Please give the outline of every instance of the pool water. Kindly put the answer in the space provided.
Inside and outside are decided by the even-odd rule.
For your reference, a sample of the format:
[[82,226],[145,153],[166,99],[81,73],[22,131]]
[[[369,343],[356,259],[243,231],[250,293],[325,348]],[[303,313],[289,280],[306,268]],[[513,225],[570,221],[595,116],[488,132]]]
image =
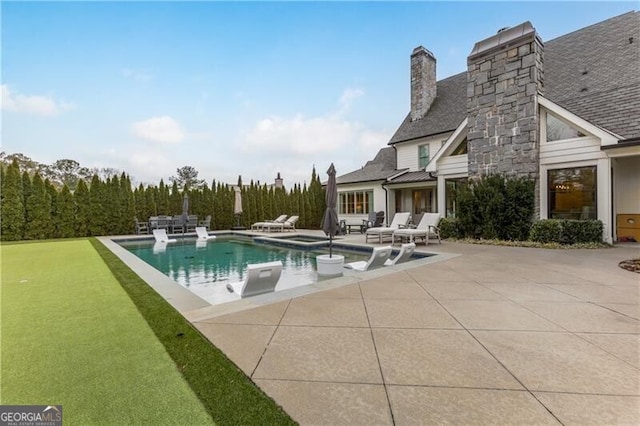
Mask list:
[[[283,265],[281,276],[276,287],[276,291],[310,284],[318,281],[315,256],[328,253],[328,247],[309,249],[300,249],[253,243],[250,239],[223,236],[206,242],[196,241],[191,238],[179,239],[176,243],[166,244],[155,244],[151,241],[130,241],[118,243],[126,249],[179,284],[187,288],[211,304],[217,304],[239,299],[238,295],[227,291],[225,284],[243,281],[248,264],[281,261]],[[345,250],[341,250],[334,247],[332,252],[345,256],[345,263],[369,259],[370,253]]]

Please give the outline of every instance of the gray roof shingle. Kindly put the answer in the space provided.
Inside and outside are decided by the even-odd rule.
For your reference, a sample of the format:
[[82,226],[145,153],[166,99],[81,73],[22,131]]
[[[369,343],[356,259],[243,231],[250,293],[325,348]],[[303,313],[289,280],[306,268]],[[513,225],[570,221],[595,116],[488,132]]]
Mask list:
[[[626,138],[640,137],[640,12],[634,11],[609,19],[546,42],[544,48],[544,96],[582,118],[592,123]],[[437,82],[437,97],[427,115],[420,120],[412,122],[409,113],[389,142],[389,145],[454,130],[467,116],[466,71]]]
[[385,180],[393,175],[399,173],[396,169],[396,158],[395,149],[392,147],[385,147],[380,150],[373,159],[367,162],[362,168],[338,177],[336,179],[337,184],[342,184],[362,182],[381,180]]
[[449,77],[437,82],[436,97],[426,116],[419,120],[411,121],[410,112],[391,139],[389,144],[410,140],[422,137],[426,135],[432,135],[446,132],[454,130],[466,117],[467,113],[466,96],[466,72]]
[[434,181],[438,178],[432,176],[432,173],[423,171],[417,171],[415,172],[408,172],[389,180],[388,183],[392,184],[397,183],[425,182],[426,181]]

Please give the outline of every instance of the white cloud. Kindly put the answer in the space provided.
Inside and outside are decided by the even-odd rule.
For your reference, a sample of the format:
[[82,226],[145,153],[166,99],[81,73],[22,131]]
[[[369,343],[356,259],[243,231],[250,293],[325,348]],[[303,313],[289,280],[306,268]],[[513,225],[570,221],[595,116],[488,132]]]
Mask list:
[[4,110],[31,114],[45,116],[55,116],[62,112],[70,110],[74,108],[73,104],[62,101],[57,101],[50,97],[37,95],[26,95],[12,92],[7,85],[1,85],[2,99],[2,109]]
[[345,145],[352,141],[360,126],[356,123],[352,123],[334,116],[307,118],[300,115],[290,118],[272,117],[259,120],[251,131],[246,134],[245,142],[245,149],[251,151],[256,150],[260,151],[307,155],[333,151],[340,147]]
[[244,149],[248,152],[261,152],[265,154],[273,153],[311,159],[315,156],[328,154],[329,156],[338,154],[348,147],[350,152],[356,152],[362,150],[366,152],[386,144],[388,134],[370,130],[357,121],[350,121],[342,116],[353,100],[364,95],[364,90],[348,88],[344,90],[338,101],[338,110],[316,117],[306,117],[300,114],[287,118],[273,116],[259,120],[251,130],[244,135]]
[[169,116],[162,116],[160,117],[153,117],[149,119],[133,123],[131,127],[132,133],[136,136],[140,138],[156,142],[167,143],[179,143],[185,138],[185,134],[178,122]]
[[127,78],[137,81],[145,82],[150,80],[153,78],[150,74],[143,71],[130,69],[129,68],[125,68],[121,70],[121,75]]
[[356,99],[364,95],[366,93],[362,89],[356,88],[346,88],[343,92],[339,100],[340,104],[343,108],[349,108],[352,102]]

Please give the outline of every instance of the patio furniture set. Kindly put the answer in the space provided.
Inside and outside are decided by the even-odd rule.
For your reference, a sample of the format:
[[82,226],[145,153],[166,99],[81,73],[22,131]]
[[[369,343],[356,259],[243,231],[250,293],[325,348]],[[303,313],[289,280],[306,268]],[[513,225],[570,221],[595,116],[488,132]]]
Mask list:
[[180,233],[185,233],[196,232],[196,227],[204,227],[208,232],[210,228],[211,216],[210,214],[203,220],[198,221],[197,215],[189,215],[187,220],[185,221],[183,215],[176,215],[172,216],[166,215],[160,216],[151,216],[147,222],[142,222],[135,218],[135,226],[136,234],[148,234],[157,229],[161,229],[173,234]]

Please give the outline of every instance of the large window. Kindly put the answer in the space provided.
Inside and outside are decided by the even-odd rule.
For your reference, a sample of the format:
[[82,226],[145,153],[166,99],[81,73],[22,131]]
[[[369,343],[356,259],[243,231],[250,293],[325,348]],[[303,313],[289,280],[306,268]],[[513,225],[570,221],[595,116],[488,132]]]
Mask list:
[[373,210],[373,191],[353,191],[349,192],[339,192],[339,214],[367,214]]
[[571,139],[586,136],[583,133],[556,117],[550,113],[546,113],[546,141],[555,141],[560,140]]
[[456,192],[464,186],[468,185],[468,178],[462,178],[458,179],[449,179],[445,181],[445,195],[446,217],[456,217],[457,206],[456,199]]
[[588,167],[551,170],[548,171],[548,192],[549,206],[548,217],[552,219],[576,219],[581,220],[596,219],[597,215],[596,166]]
[[425,145],[421,145],[418,147],[419,155],[419,168],[425,168],[429,162],[430,158],[429,157],[429,146],[430,145],[426,144]]
[[412,194],[413,208],[413,213],[417,215],[418,214],[426,212],[431,213],[434,200],[434,190],[430,188],[426,189],[413,190]]

